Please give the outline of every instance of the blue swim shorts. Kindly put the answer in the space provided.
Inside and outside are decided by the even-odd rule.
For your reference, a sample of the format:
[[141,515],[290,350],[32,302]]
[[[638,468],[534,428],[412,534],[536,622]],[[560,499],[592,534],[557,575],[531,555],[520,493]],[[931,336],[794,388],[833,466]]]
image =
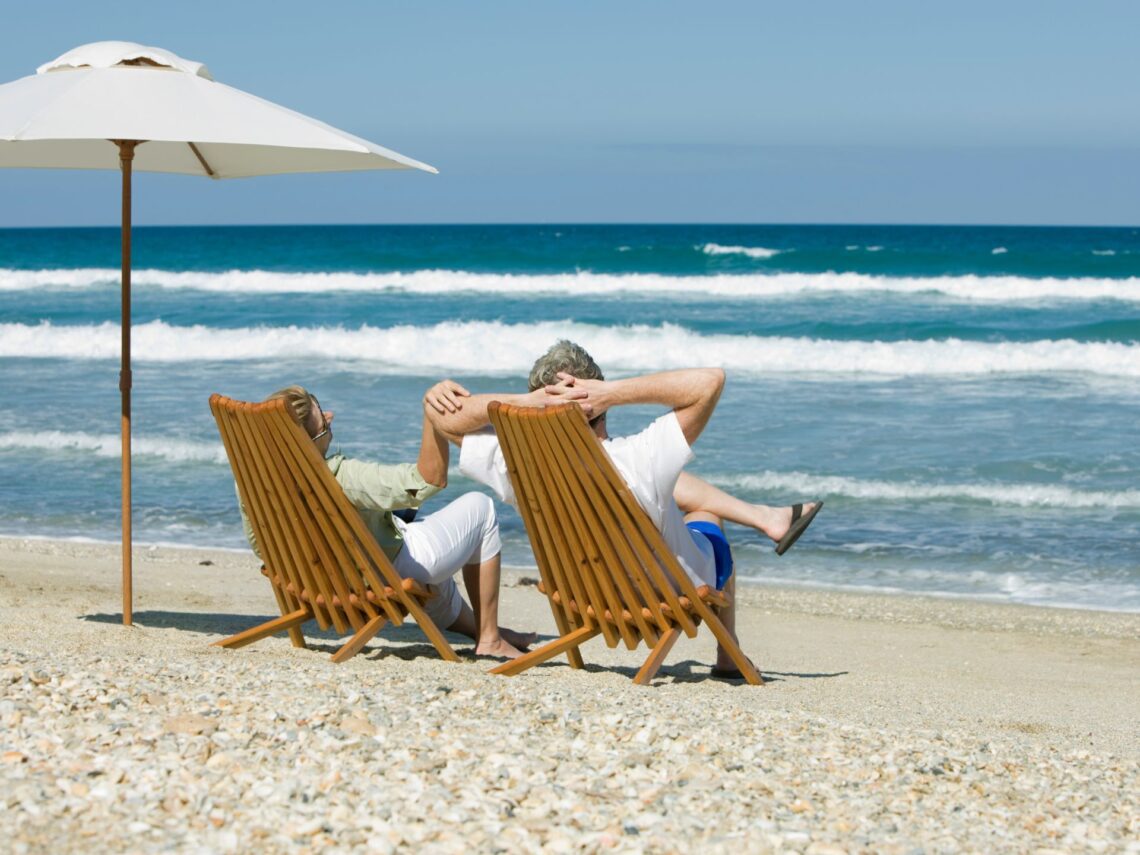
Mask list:
[[706,521],[694,521],[686,523],[686,527],[693,532],[704,536],[712,546],[715,558],[716,580],[716,589],[721,591],[733,572],[733,560],[730,547],[726,537],[722,529],[713,523]]

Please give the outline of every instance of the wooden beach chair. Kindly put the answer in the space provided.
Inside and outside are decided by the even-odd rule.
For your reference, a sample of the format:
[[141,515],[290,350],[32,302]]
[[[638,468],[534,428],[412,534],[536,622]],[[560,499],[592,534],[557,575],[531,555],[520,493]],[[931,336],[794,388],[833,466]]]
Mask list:
[[262,572],[270,581],[282,616],[214,644],[229,648],[241,647],[285,629],[296,647],[306,647],[299,625],[315,619],[321,629],[354,634],[331,658],[338,664],[352,657],[389,621],[398,626],[410,614],[445,661],[460,659],[421,606],[432,594],[416,580],[400,578],[333,476],[313,443],[281,400],[255,404],[238,401],[214,394],[209,401],[264,562]]
[[709,586],[695,587],[598,442],[579,406],[572,403],[541,408],[523,408],[492,402],[489,409],[541,575],[540,590],[547,595],[561,637],[493,670],[492,674],[515,675],[565,651],[572,667],[583,668],[580,644],[600,634],[611,649],[623,642],[631,651],[644,641],[651,652],[633,682],[648,685],[682,632],[694,638],[701,620],[706,623],[750,684],[761,684],[762,678],[712,609],[729,603],[728,595]]

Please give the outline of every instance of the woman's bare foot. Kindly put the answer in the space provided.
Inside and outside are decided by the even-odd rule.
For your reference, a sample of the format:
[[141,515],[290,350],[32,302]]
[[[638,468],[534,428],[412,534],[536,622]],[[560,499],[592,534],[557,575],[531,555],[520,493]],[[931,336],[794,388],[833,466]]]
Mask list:
[[525,652],[530,646],[536,643],[538,637],[536,632],[521,632],[505,627],[500,627],[499,630],[501,637],[510,644],[519,649]]
[[475,647],[475,652],[476,656],[484,656],[501,658],[506,659],[515,659],[523,655],[523,652],[500,636],[498,639],[491,641],[478,641]]

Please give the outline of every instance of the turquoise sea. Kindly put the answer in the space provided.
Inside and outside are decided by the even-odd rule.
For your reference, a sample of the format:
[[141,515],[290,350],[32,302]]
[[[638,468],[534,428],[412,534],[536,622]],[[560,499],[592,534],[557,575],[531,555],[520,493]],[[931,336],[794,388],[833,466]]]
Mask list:
[[[693,471],[750,500],[781,503],[822,496],[828,505],[805,538],[782,559],[748,529],[729,527],[741,576],[774,582],[932,593],[1069,607],[1140,611],[1140,231],[1130,228],[552,225],[136,228],[134,234],[134,405],[135,537],[140,542],[243,547],[229,470],[206,402],[211,391],[254,400],[291,381],[308,385],[337,416],[335,444],[348,454],[399,462],[416,456],[421,393],[433,380],[450,375],[478,392],[521,388],[532,360],[559,336],[582,342],[612,376],[692,365],[723,365],[730,378],[721,405],[697,448]],[[0,229],[0,382],[7,407],[0,433],[0,535],[118,540],[118,229]],[[503,507],[504,560],[513,565],[533,564],[519,516]],[[611,417],[612,432],[637,431],[655,412],[639,408]],[[456,475],[443,499],[474,486]]]

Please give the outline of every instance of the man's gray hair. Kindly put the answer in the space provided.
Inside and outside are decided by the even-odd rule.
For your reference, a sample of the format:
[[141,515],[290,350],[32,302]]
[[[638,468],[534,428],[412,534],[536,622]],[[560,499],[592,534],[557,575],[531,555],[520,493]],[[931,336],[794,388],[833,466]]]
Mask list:
[[528,389],[532,391],[558,382],[557,373],[566,373],[580,379],[593,379],[604,380],[604,376],[598,365],[584,348],[568,340],[563,339],[554,344],[547,352],[534,363],[528,379]]

